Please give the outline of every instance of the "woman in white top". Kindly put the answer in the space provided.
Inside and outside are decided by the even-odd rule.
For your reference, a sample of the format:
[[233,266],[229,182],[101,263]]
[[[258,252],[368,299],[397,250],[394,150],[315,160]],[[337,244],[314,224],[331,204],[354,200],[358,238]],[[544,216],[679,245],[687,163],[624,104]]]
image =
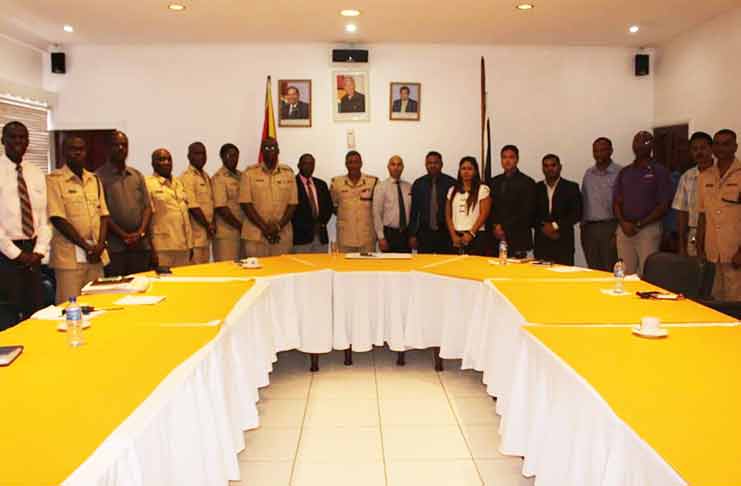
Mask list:
[[447,193],[446,220],[453,246],[461,253],[479,255],[486,254],[487,235],[484,225],[489,216],[491,208],[490,188],[486,185],[482,184],[477,161],[474,157],[468,156],[460,160],[457,182]]

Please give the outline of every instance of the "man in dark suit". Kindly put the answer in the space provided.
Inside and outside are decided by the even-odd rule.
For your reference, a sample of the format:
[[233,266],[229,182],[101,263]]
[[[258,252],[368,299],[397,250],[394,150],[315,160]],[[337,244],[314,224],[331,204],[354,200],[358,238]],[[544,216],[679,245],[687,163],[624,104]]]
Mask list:
[[412,195],[411,210],[408,227],[410,248],[417,249],[421,253],[434,253],[441,254],[452,253],[452,247],[450,237],[445,220],[445,209],[448,190],[456,183],[456,179],[442,172],[443,162],[441,154],[435,151],[431,151],[426,155],[425,162],[427,174],[415,180],[411,190]]
[[508,256],[516,258],[524,258],[533,247],[532,229],[535,215],[535,183],[533,179],[521,172],[517,167],[519,160],[519,148],[513,145],[506,145],[500,151],[503,173],[493,178],[490,186],[491,190],[492,206],[490,220],[495,241],[495,252],[502,240],[506,241],[508,248]]
[[285,100],[281,102],[281,119],[309,119],[309,104],[300,100],[300,91],[294,86],[289,86],[286,91]]
[[581,221],[582,207],[582,201],[578,184],[560,177],[562,167],[558,156],[554,154],[547,154],[542,161],[542,167],[545,180],[538,182],[536,188],[535,258],[565,265],[573,265],[575,248],[574,237],[574,225]]
[[315,158],[310,154],[303,154],[299,159],[298,168],[300,173],[295,177],[298,191],[298,205],[292,219],[294,253],[326,253],[329,239],[326,226],[332,215],[333,205],[327,184],[323,180],[312,177],[315,167]]
[[416,100],[410,98],[410,90],[408,86],[402,86],[400,89],[400,99],[393,100],[392,108],[392,112],[397,113],[418,113],[418,104]]
[[355,80],[350,76],[344,76],[343,87],[345,94],[340,100],[339,111],[341,113],[364,113],[366,110],[364,94],[360,93],[355,90]]

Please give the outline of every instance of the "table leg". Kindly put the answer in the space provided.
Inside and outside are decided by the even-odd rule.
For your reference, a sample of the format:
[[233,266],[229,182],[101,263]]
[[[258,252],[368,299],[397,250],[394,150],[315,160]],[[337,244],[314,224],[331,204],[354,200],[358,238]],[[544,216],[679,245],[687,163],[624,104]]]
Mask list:
[[435,371],[444,371],[443,360],[440,356],[440,347],[433,347],[434,361],[434,365]]
[[349,347],[349,348],[344,351],[345,355],[344,365],[347,366],[351,366],[353,365],[352,354],[352,346]]
[[397,360],[396,362],[397,366],[405,366],[405,352],[403,351],[397,353]]
[[311,352],[310,357],[311,362],[310,369],[311,372],[315,372],[319,371],[319,355]]

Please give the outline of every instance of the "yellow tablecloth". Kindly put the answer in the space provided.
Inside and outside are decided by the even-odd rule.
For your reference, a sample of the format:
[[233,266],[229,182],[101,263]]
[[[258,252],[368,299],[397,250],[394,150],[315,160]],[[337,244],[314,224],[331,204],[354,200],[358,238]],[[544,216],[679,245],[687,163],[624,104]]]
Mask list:
[[428,266],[451,260],[453,256],[445,255],[417,254],[408,259],[385,259],[381,258],[373,259],[349,259],[342,255],[314,254],[301,254],[297,255],[292,255],[296,260],[300,260],[314,265],[318,268],[331,269],[338,272],[346,272],[361,271],[368,272],[372,271],[385,272],[406,272],[416,270],[422,270]]
[[489,279],[554,279],[565,280],[591,278],[601,278],[610,277],[609,273],[585,270],[567,273],[559,273],[552,271],[550,267],[528,263],[512,263],[504,265],[493,264],[488,261],[493,259],[489,257],[463,256],[451,260],[442,264],[423,269],[426,272],[444,276],[483,281]]
[[[123,311],[113,311],[93,320],[93,327],[83,332],[87,343],[78,349],[68,348],[65,334],[58,332],[54,321],[28,321],[0,334],[0,345],[24,344],[25,351],[12,366],[0,369],[0,429],[4,437],[0,442],[0,485],[59,485],[96,449],[107,436],[141,404],[170,372],[217,335],[219,326],[177,327],[155,325],[182,322],[202,322],[224,318],[235,303],[254,283],[250,281],[212,284],[175,284],[155,283],[148,294],[168,296],[164,302],[155,306],[130,307]],[[107,305],[122,296],[85,296],[80,300],[95,305]]]
[[177,267],[172,269],[173,275],[178,276],[213,277],[268,277],[282,274],[308,272],[320,269],[316,266],[303,260],[300,256],[286,255],[276,257],[267,257],[259,259],[261,266],[259,269],[245,269],[235,262],[223,262]]
[[659,317],[663,323],[732,323],[737,321],[733,318],[689,300],[673,301],[644,300],[635,295],[636,291],[662,290],[646,282],[625,282],[625,289],[630,295],[619,296],[607,295],[601,291],[613,289],[613,282],[568,281],[558,280],[551,281],[513,281],[493,281],[492,282],[520,312],[528,323],[539,324],[638,324],[643,316]]
[[626,328],[580,328],[530,327],[525,330],[537,338],[591,384],[621,419],[650,445],[692,486],[726,486],[741,484],[741,449],[739,445],[741,434],[741,327],[671,328],[669,338],[653,340],[636,337]]

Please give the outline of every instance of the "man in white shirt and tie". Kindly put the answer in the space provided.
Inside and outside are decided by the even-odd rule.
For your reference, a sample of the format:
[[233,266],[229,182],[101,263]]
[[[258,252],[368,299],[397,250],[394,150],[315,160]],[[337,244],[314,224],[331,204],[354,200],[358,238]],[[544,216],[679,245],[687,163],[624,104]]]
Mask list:
[[2,142],[4,153],[0,160],[0,288],[18,316],[19,320],[27,318],[43,305],[41,282],[41,262],[48,254],[51,236],[51,229],[48,223],[47,212],[47,196],[45,176],[39,168],[31,164],[23,164],[23,158],[29,146],[29,132],[25,125],[16,121],[11,121],[2,128]]
[[380,250],[384,252],[409,252],[408,239],[408,224],[410,219],[411,201],[411,184],[401,179],[404,166],[401,156],[395,155],[390,158],[387,166],[390,177],[378,184],[375,188],[373,198],[373,212],[374,226]]

